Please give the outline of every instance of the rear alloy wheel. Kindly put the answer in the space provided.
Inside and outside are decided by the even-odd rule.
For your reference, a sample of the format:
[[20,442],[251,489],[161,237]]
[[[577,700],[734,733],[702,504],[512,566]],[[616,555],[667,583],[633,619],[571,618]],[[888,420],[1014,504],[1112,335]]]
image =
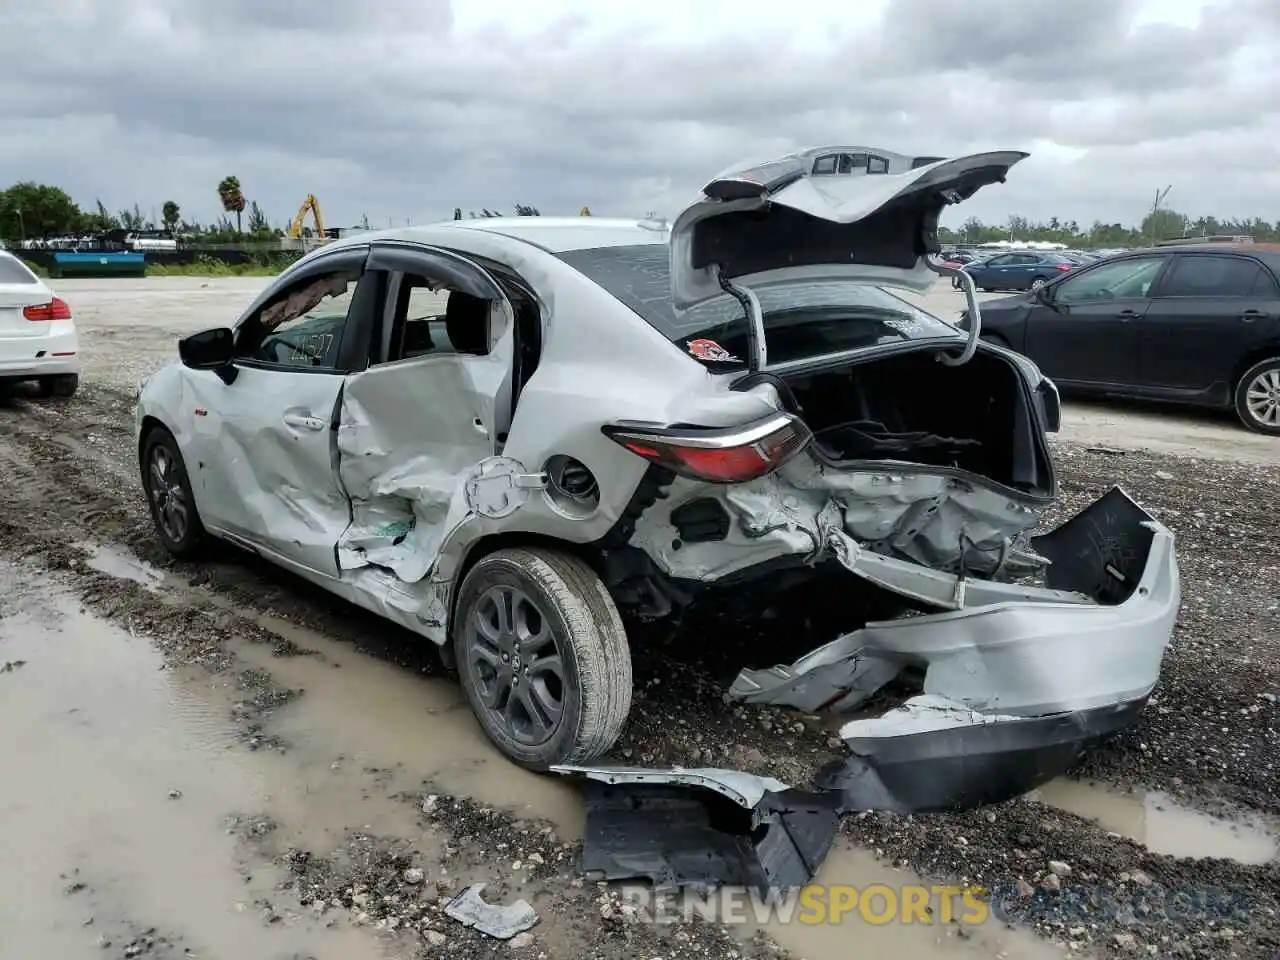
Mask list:
[[77,374],[67,374],[39,378],[37,382],[40,395],[46,397],[69,398],[77,392],[79,379]]
[[1237,414],[1246,427],[1257,432],[1270,435],[1280,435],[1280,358],[1272,358],[1256,364],[1244,373],[1237,386],[1235,394],[1235,407]]
[[141,461],[144,485],[156,531],[165,549],[177,559],[191,559],[199,553],[205,539],[205,532],[196,508],[186,468],[173,436],[163,427],[155,427],[148,433],[143,445]]
[[604,754],[620,736],[631,706],[632,670],[627,638],[615,604],[598,576],[582,560],[555,551],[534,547],[500,549],[480,559],[461,583],[451,631],[460,681],[472,709],[486,735],[509,759],[531,770],[544,770],[555,764],[588,762]]
[[1046,278],[1042,277],[1034,277],[1031,282],[1030,287],[1031,290],[1037,290],[1045,286],[1047,282]]

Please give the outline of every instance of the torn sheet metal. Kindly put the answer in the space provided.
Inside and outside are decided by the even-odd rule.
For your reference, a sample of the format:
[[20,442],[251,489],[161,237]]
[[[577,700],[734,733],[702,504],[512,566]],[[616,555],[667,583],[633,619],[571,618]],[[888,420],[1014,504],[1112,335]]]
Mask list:
[[[1172,534],[1117,488],[1054,531],[1033,541],[1033,547],[1053,562],[1046,577],[1050,588],[1018,587],[969,579],[959,607],[940,613],[871,623],[816,650],[790,665],[742,671],[729,690],[730,697],[749,702],[791,706],[810,711],[826,706],[840,711],[854,708],[912,664],[926,667],[924,692],[950,699],[970,709],[1029,716],[1093,709],[1144,697],[1154,687],[1180,604],[1180,587]],[[860,566],[869,555],[858,551],[848,565],[856,572],[875,571],[882,586],[910,596],[925,594],[919,583],[943,584],[948,576],[925,570],[908,570],[902,582],[889,579],[903,572],[896,561]]]
[[[630,544],[646,551],[669,576],[708,582],[783,556],[813,556],[840,543],[832,531],[843,535],[846,556],[861,556],[859,575],[875,580],[882,558],[895,564],[892,570],[921,570],[915,590],[931,603],[948,606],[947,590],[955,581],[947,575],[962,569],[974,577],[1035,573],[1043,560],[1020,546],[1048,503],[972,475],[963,477],[902,464],[902,472],[892,474],[882,467],[865,471],[829,469],[806,455],[788,462],[776,473],[751,482],[729,486],[719,493],[722,504],[734,519],[725,540],[702,543],[684,541],[669,517],[687,499],[678,480],[664,505],[647,510],[638,521]],[[989,588],[993,601],[1018,596],[1016,589],[1002,583]]]
[[1181,602],[1172,534],[1117,487],[1055,530],[1031,542],[1050,561],[1044,590],[1005,600],[970,590],[957,609],[870,624],[814,651],[792,665],[742,671],[731,688],[729,697],[751,702],[843,711],[856,707],[910,665],[925,667],[924,693],[881,716],[848,721],[838,733],[852,755],[823,771],[816,785],[841,792],[843,810],[876,809],[919,812],[970,808],[1023,794],[1069,769],[1089,742],[1131,724],[1153,691]]
[[509,391],[511,337],[508,326],[489,356],[441,353],[373,367],[347,379],[337,437],[340,479],[352,503],[352,523],[338,544],[339,566],[346,571],[372,565],[392,570],[402,580],[414,582],[427,575],[447,535],[469,512],[466,485],[479,464],[494,456],[497,436],[506,426],[498,421],[501,398]]
[[779,781],[731,770],[674,768],[659,770],[619,767],[557,766],[553,771],[587,778],[586,802],[587,814],[582,860],[583,871],[610,879],[649,879],[657,890],[684,887],[707,890],[722,886],[740,886],[761,889],[794,889],[810,882],[834,841],[843,794],[838,791],[820,794],[794,790]]
[[496,939],[507,940],[536,925],[538,916],[530,904],[522,899],[508,905],[490,904],[480,896],[487,884],[475,883],[465,889],[444,906],[444,913],[464,925]]

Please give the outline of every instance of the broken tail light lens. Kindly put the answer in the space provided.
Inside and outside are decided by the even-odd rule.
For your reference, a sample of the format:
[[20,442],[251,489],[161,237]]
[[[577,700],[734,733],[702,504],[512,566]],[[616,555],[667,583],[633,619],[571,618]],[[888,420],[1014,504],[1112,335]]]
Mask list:
[[45,322],[71,319],[72,315],[69,305],[59,297],[54,297],[49,303],[28,306],[23,309],[25,319],[36,322]]
[[738,483],[753,480],[773,472],[808,444],[813,436],[802,421],[788,414],[778,413],[745,425],[728,428],[680,427],[672,428],[655,428],[618,425],[604,427],[605,434],[636,455],[685,477],[715,483]]

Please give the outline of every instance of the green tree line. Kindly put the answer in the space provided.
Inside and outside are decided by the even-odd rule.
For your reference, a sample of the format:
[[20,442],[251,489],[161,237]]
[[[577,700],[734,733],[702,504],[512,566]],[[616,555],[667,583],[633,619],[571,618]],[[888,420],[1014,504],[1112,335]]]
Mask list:
[[[227,176],[215,188],[224,214],[209,224],[184,216],[177,201],[167,200],[157,207],[158,215],[145,213],[139,204],[112,212],[98,199],[91,207],[83,208],[64,190],[55,186],[25,180],[0,191],[0,239],[14,245],[26,239],[42,239],[61,236],[98,234],[118,229],[129,231],[165,229],[191,243],[214,244],[247,244],[273,242],[285,235],[288,223],[283,227],[274,224],[256,201],[247,200],[237,176]],[[514,204],[514,213],[520,216],[538,216],[540,211],[530,205]],[[479,216],[487,217],[502,216],[501,212],[485,209]],[[314,231],[307,225],[303,233],[308,236]],[[455,210],[455,219],[462,219],[461,210]]]
[[1280,221],[1269,222],[1260,218],[1249,219],[1205,217],[1193,218],[1172,210],[1160,209],[1150,212],[1137,226],[1097,220],[1086,226],[1074,221],[1055,217],[1039,222],[1020,216],[1010,216],[1004,224],[987,224],[975,218],[968,219],[958,228],[939,228],[939,239],[946,244],[964,243],[977,244],[1002,240],[1047,241],[1082,249],[1134,248],[1160,240],[1189,236],[1235,235],[1252,237],[1259,242],[1280,242]]
[[[228,175],[215,187],[224,214],[209,224],[184,217],[178,204],[171,200],[160,203],[158,224],[137,205],[112,212],[99,200],[90,208],[82,208],[63,188],[27,181],[0,190],[0,238],[11,244],[26,239],[107,232],[114,229],[139,230],[164,228],[193,243],[221,244],[274,242],[286,233],[285,228],[274,225],[256,201],[247,201],[238,177]],[[1014,215],[1001,224],[989,224],[971,217],[958,228],[940,228],[940,239],[947,244],[966,243],[975,244],[1001,240],[1031,240],[1056,242],[1083,249],[1131,247],[1173,237],[1229,234],[1251,236],[1259,242],[1280,242],[1280,223],[1254,219],[1202,217],[1192,218],[1172,210],[1156,208],[1137,225],[1096,221],[1088,225],[1053,217],[1041,222]],[[518,203],[513,206],[516,216],[540,216],[538,208]],[[479,213],[469,212],[469,218],[502,216],[500,211],[484,209]],[[454,208],[453,219],[464,219],[462,208]]]

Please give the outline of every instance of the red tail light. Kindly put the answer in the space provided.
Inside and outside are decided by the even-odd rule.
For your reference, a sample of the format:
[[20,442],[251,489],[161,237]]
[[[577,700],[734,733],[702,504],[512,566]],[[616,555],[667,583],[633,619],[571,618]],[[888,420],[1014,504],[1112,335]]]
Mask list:
[[72,314],[69,305],[59,297],[54,297],[50,302],[43,304],[30,306],[23,308],[23,315],[27,320],[39,322],[43,322],[72,319]]
[[806,446],[812,435],[802,421],[788,414],[778,413],[742,426],[722,429],[693,427],[655,428],[614,425],[603,428],[606,435],[633,453],[655,464],[666,467],[681,476],[713,483],[737,483],[750,481],[771,473]]
[[1073,269],[1073,265],[1069,264],[1059,264],[1055,266],[1058,271],[1065,272],[1069,271]]

